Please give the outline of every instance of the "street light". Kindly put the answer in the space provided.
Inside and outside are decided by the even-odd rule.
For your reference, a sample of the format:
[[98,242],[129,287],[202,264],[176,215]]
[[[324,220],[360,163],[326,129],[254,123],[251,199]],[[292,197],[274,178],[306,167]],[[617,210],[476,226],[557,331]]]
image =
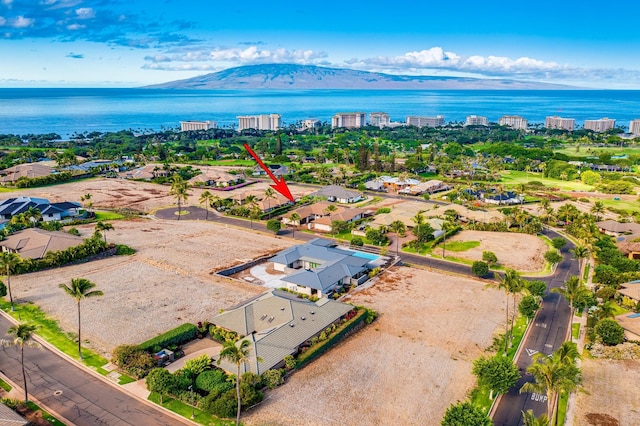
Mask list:
[[194,419],[195,417],[194,411],[195,409],[194,404],[194,400],[193,387],[191,384],[188,388],[188,389],[191,393],[191,404],[192,410],[191,417],[189,418]]

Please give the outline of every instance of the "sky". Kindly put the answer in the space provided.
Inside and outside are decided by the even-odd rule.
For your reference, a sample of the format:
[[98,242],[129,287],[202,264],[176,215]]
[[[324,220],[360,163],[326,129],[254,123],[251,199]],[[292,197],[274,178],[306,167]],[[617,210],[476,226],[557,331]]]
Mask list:
[[353,69],[394,74],[463,76],[537,81],[601,89],[640,89],[640,35],[635,22],[640,14],[640,1],[628,0],[594,4],[560,0],[516,1],[427,1],[411,0],[399,3],[370,0],[366,2],[326,0],[320,2],[204,0],[0,0],[0,87],[135,87],[187,78],[238,66],[263,63],[291,63]]

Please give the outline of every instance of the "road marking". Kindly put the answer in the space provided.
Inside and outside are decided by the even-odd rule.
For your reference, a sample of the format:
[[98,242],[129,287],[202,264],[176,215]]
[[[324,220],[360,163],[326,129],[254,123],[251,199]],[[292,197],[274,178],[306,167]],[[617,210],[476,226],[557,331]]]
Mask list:
[[551,344],[545,344],[544,346],[548,348],[552,348],[554,346]]
[[534,354],[535,354],[539,352],[539,351],[527,348],[525,349],[527,353],[531,358]]
[[547,328],[547,324],[545,323],[536,323],[535,326],[538,327]]
[[545,403],[546,403],[547,399],[548,399],[546,395],[544,395],[536,393],[532,393],[531,396],[531,400],[538,402]]

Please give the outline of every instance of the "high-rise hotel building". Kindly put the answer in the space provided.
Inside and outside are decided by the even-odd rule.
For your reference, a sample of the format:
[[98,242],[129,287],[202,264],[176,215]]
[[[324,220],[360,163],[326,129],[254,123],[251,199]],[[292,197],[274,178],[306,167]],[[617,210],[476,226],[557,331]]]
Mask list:
[[212,121],[180,121],[181,131],[193,131],[204,130],[215,129],[217,126],[216,122]]
[[390,123],[390,118],[389,114],[382,112],[373,112],[369,114],[369,125],[374,126],[381,128],[385,127],[389,127]]
[[633,134],[635,136],[640,136],[640,119],[635,119],[630,122],[629,129],[629,133]]
[[239,124],[238,130],[241,131],[245,129],[266,130],[277,131],[281,126],[281,116],[278,114],[259,114],[261,115],[243,116],[238,116]]
[[341,113],[335,114],[332,118],[332,128],[360,128],[366,125],[366,112],[351,112],[349,113]]
[[505,115],[499,119],[498,124],[502,126],[505,126],[520,130],[528,130],[528,121],[524,118],[520,116],[507,116]]
[[557,129],[571,131],[575,130],[575,119],[571,118],[562,118],[558,116],[548,116],[545,120],[545,128],[550,129]]
[[488,126],[488,121],[487,117],[472,115],[470,115],[466,117],[465,126]]
[[601,133],[614,128],[615,126],[615,119],[610,119],[606,117],[598,120],[584,120],[584,129],[591,130],[597,133]]
[[441,115],[435,117],[413,116],[407,116],[406,121],[406,125],[409,125],[419,127],[440,127],[444,126],[444,117]]

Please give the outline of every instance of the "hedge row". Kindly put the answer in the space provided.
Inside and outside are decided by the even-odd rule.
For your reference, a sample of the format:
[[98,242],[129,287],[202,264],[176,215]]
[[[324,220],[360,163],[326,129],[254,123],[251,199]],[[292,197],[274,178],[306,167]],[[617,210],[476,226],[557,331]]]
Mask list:
[[368,315],[368,309],[359,309],[358,314],[348,322],[337,332],[331,336],[326,340],[319,342],[311,347],[306,351],[298,356],[296,368],[300,368],[314,359],[325,353],[328,350],[344,338],[346,334],[363,325]]
[[190,323],[186,323],[142,343],[137,347],[148,352],[152,352],[156,346],[163,348],[174,345],[176,346],[192,340],[196,337],[197,331],[197,326]]

